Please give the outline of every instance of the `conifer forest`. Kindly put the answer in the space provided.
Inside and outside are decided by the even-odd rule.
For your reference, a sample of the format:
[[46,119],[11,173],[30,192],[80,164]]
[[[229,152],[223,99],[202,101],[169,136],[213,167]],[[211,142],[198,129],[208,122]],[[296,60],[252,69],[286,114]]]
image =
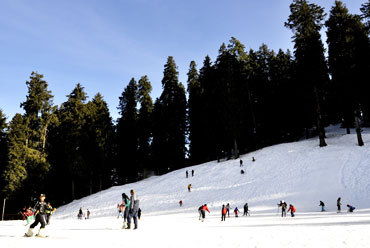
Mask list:
[[[272,50],[265,43],[257,50],[248,50],[235,36],[220,46],[217,58],[205,57],[201,66],[190,60],[186,83],[179,81],[175,57],[169,56],[163,68],[162,93],[157,99],[151,99],[152,84],[144,72],[142,78],[132,78],[117,98],[119,119],[113,120],[103,95],[87,96],[83,85],[77,84],[59,106],[53,103],[53,94],[48,88],[49,84],[41,73],[31,72],[26,82],[28,93],[20,104],[24,113],[8,117],[3,112],[6,106],[0,106],[0,196],[9,200],[7,208],[18,209],[32,201],[41,191],[57,206],[116,185],[137,181],[152,175],[159,175],[188,166],[219,159],[234,159],[243,154],[272,145],[307,138],[317,137],[317,147],[326,147],[325,127],[339,123],[346,134],[354,127],[358,137],[352,144],[362,146],[361,127],[370,127],[370,0],[362,4],[361,15],[351,14],[341,1],[335,1],[327,14],[322,7],[305,0],[294,0],[290,5],[290,14],[282,25],[291,30],[294,51]],[[322,40],[321,32],[325,27],[327,40]]]

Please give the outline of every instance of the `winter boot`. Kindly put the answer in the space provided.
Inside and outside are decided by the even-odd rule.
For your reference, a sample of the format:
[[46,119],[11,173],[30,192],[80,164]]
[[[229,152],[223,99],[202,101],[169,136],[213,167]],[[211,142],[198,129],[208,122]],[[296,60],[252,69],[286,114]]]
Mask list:
[[132,224],[128,223],[126,228],[124,229],[131,229],[131,225]]
[[139,228],[138,227],[136,224],[134,227],[134,230]]
[[25,232],[25,236],[29,237],[33,236],[33,228],[29,228],[27,232],[26,234]]
[[127,227],[127,222],[125,221],[124,220],[122,229],[126,229]]
[[44,233],[44,228],[40,228],[37,235],[35,236],[42,238],[46,237]]

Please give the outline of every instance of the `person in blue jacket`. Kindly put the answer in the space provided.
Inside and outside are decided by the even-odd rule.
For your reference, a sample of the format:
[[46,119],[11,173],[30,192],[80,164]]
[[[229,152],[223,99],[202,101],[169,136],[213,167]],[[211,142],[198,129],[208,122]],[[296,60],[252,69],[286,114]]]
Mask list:
[[355,207],[348,204],[347,203],[348,211],[349,212],[353,212],[355,209]]

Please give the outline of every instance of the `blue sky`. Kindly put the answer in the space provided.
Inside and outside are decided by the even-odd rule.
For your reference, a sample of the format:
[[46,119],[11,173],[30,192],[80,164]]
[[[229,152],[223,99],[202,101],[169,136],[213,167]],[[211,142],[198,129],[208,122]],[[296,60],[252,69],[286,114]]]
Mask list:
[[[195,60],[199,69],[202,65],[204,57],[208,54],[214,62],[222,42],[227,43],[233,35],[248,48],[257,49],[264,42],[271,49],[278,50],[279,48],[292,50],[291,31],[283,26],[289,15],[290,0],[141,0],[111,0],[107,1],[89,0],[40,1],[14,0],[0,0],[0,107],[8,117],[8,122],[17,113],[22,113],[20,103],[25,101],[27,92],[26,82],[33,70],[44,75],[54,96],[54,103],[58,105],[66,100],[66,95],[70,93],[79,81],[91,99],[98,91],[103,95],[109,106],[113,119],[118,118],[118,98],[132,77],[137,80],[144,75],[148,75],[153,87],[152,98],[160,96],[162,89],[161,81],[163,74],[163,68],[168,56],[173,56],[178,66],[180,81],[186,84],[188,68],[191,60]],[[344,0],[351,13],[359,13],[359,9],[366,0]],[[325,8],[327,14],[334,1],[322,0],[315,0],[310,3],[315,3]]]

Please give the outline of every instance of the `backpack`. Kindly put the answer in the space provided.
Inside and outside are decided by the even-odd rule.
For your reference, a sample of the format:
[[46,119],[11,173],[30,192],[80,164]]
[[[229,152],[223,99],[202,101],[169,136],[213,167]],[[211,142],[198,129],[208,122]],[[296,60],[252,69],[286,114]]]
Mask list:
[[226,214],[227,212],[226,208],[223,208],[222,210],[222,214]]

